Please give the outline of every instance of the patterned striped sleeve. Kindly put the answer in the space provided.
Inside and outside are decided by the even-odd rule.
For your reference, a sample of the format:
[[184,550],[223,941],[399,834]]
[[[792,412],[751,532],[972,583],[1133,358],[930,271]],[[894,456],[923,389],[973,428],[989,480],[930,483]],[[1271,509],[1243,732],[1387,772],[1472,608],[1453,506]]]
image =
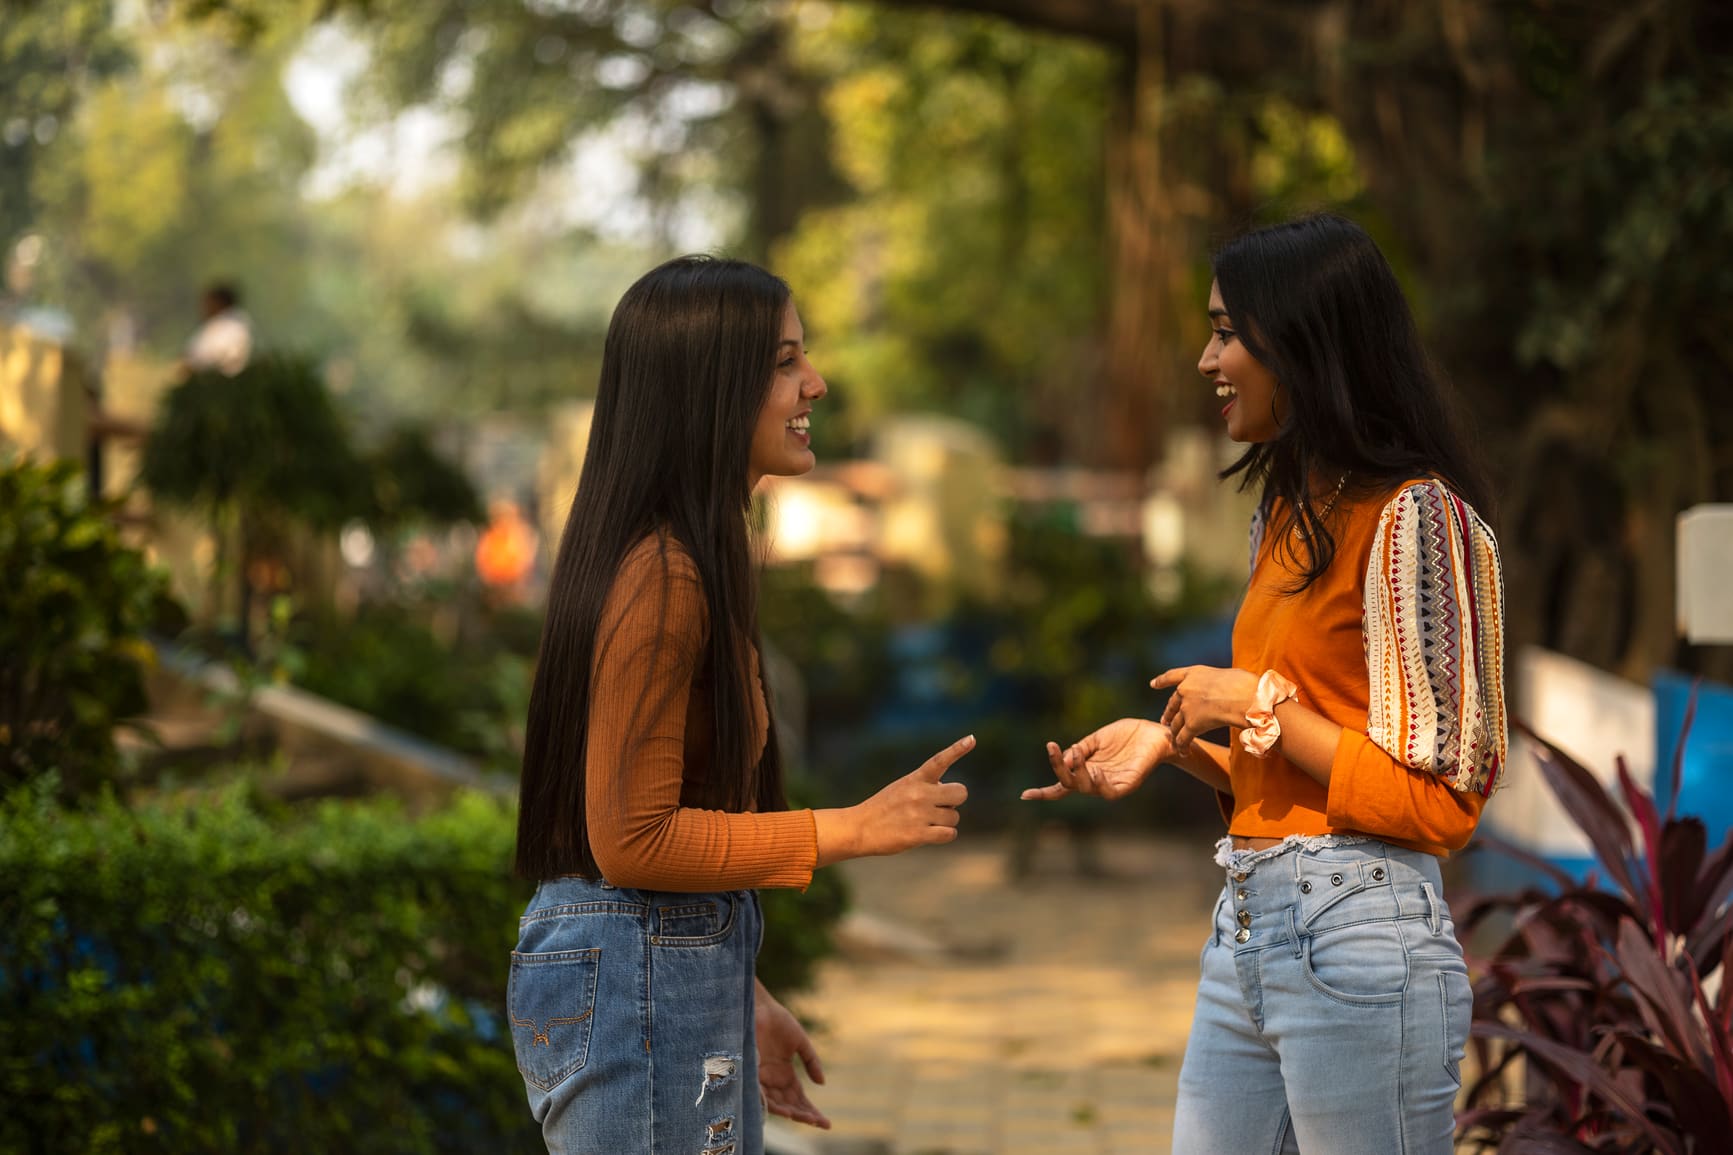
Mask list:
[[1503,579],[1496,543],[1490,529],[1468,504],[1438,482],[1426,481],[1406,487],[1383,509],[1366,573],[1364,642],[1370,681],[1368,737],[1395,760],[1413,769],[1437,774],[1456,790],[1489,796],[1497,786],[1506,755],[1507,733],[1503,676]]

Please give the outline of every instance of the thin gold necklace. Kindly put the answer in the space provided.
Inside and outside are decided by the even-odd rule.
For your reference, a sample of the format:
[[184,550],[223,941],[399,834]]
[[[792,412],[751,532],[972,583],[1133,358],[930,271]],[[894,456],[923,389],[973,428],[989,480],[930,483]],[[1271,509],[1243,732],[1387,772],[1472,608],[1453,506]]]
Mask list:
[[[1351,471],[1344,471],[1332,493],[1320,512],[1316,515],[1316,519],[1320,524],[1328,517],[1344,488]],[[1308,535],[1304,528],[1303,519],[1297,514],[1291,532],[1295,539],[1300,539]],[[1300,502],[1300,513],[1303,513],[1305,502],[1303,497]]]

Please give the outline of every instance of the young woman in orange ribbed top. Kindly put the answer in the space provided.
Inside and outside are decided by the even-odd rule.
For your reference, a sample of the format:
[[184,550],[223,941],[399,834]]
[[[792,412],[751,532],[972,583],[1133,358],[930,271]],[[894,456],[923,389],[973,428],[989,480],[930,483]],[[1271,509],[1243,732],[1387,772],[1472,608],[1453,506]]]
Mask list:
[[[1351,221],[1325,214],[1251,232],[1218,251],[1208,310],[1214,333],[1198,365],[1223,401],[1227,435],[1249,449],[1227,473],[1263,495],[1252,529],[1250,584],[1234,625],[1232,669],[1193,666],[1163,672],[1151,685],[1174,690],[1160,722],[1124,718],[1049,756],[1058,781],[1023,797],[1050,800],[1073,790],[1117,799],[1135,789],[1159,763],[1170,762],[1216,789],[1229,826],[1216,854],[1227,875],[1203,957],[1196,1011],[1180,1079],[1173,1148],[1177,1155],[1299,1151],[1312,1155],[1444,1155],[1452,1149],[1454,1101],[1472,1004],[1465,964],[1440,887],[1439,858],[1467,843],[1505,758],[1501,572],[1495,541],[1482,517],[1489,496],[1391,270],[1369,236]],[[1226,745],[1201,739],[1227,726]]]
[[789,811],[759,656],[755,577],[746,527],[751,492],[764,476],[798,476],[814,467],[808,419],[827,386],[807,359],[803,330],[785,282],[745,262],[685,257],[648,272],[623,297],[608,327],[588,451],[555,566],[526,730],[516,869],[540,884],[524,915],[510,968],[508,1011],[519,1068],[550,1153],[761,1153],[761,1102],[780,1115],[827,1128],[794,1071],[797,1058],[818,1082],[823,1074],[806,1032],[753,977],[762,923],[753,887],[805,887],[816,867],[851,857],[888,854],[955,839],[965,787],[940,778],[974,743],[966,737],[856,807]]

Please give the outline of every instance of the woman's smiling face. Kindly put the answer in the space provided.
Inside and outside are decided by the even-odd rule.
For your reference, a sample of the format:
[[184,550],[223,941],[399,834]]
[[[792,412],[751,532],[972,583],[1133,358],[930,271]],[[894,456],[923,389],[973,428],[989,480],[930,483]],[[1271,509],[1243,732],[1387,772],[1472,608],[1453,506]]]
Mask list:
[[1274,440],[1281,430],[1281,416],[1277,409],[1279,384],[1272,373],[1244,346],[1224,305],[1218,284],[1212,282],[1208,307],[1213,333],[1198,363],[1199,372],[1215,384],[1217,394],[1224,402],[1222,413],[1230,440],[1242,443],[1259,443]]
[[750,486],[766,476],[797,476],[811,470],[817,462],[810,448],[810,416],[814,402],[826,395],[827,385],[807,359],[803,327],[792,300],[785,309],[780,343],[766,398],[759,415],[750,450]]

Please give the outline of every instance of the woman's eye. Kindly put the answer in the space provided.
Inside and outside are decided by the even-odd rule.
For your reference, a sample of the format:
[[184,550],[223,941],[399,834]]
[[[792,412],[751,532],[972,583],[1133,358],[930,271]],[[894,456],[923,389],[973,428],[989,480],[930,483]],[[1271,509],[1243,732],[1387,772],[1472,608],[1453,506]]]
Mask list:
[[786,358],[779,363],[779,368],[791,368],[796,364],[796,360],[793,356]]
[[1234,338],[1235,334],[1232,329],[1216,328],[1214,332],[1219,341],[1224,345],[1230,342]]

